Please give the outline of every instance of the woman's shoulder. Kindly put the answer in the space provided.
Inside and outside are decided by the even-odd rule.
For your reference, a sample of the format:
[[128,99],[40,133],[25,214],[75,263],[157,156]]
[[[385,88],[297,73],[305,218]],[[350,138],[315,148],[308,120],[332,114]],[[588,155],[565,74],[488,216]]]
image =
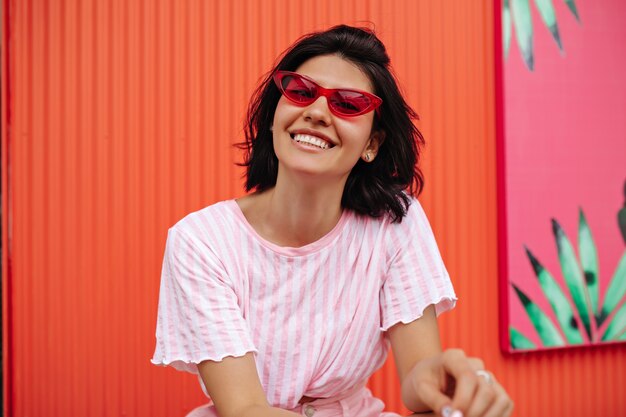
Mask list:
[[409,204],[406,211],[406,215],[398,222],[391,223],[390,227],[394,229],[397,233],[405,235],[408,238],[412,237],[416,238],[420,238],[424,236],[424,234],[432,234],[429,220],[426,213],[419,200],[415,197],[409,195]]
[[414,245],[420,242],[429,241],[431,232],[430,225],[423,208],[418,199],[412,196],[406,195],[409,197],[405,215],[401,219],[393,221],[390,215],[378,218],[366,218],[362,216],[365,228],[372,233],[377,234],[383,243],[388,253],[391,257],[398,251],[408,246]]
[[385,230],[410,230],[414,228],[417,223],[421,223],[426,219],[426,215],[418,199],[412,195],[406,194],[407,200],[407,205],[405,215],[400,219],[393,221],[391,215],[387,214],[380,217],[372,217],[364,215],[357,216],[370,225],[381,228]]
[[421,221],[425,219],[426,215],[422,206],[418,199],[412,195],[408,195],[409,200],[409,204],[407,208],[407,212],[403,220],[404,221],[405,219],[409,222]]
[[189,213],[179,220],[170,228],[170,232],[180,233],[194,237],[203,237],[219,235],[228,235],[229,225],[233,224],[236,203],[234,199],[216,202],[198,210]]

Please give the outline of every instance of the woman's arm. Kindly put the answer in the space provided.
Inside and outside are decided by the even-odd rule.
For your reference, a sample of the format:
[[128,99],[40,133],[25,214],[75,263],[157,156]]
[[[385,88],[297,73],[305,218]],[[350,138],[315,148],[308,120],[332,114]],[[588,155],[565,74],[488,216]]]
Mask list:
[[[463,351],[458,349],[441,350],[439,335],[434,306],[426,308],[422,317],[408,324],[400,323],[389,328],[389,335],[401,383],[403,403],[411,410],[417,412],[432,410],[444,417],[469,416],[483,416],[496,417],[509,416],[513,409],[513,404],[503,387],[488,373],[484,373],[484,364],[480,359],[467,357]],[[484,376],[479,375],[476,371],[481,371]]]
[[240,357],[227,357],[219,362],[206,360],[198,364],[198,370],[209,395],[213,401],[218,412],[221,417],[285,417],[298,416],[298,414],[270,406],[267,400],[259,379],[254,358],[252,352]]
[[432,410],[421,399],[417,394],[417,390],[413,383],[412,373],[417,363],[425,359],[434,357],[441,353],[441,346],[434,305],[426,308],[422,317],[407,324],[399,323],[391,327],[388,332],[399,378],[401,383],[402,401],[408,409],[415,412],[422,412]]

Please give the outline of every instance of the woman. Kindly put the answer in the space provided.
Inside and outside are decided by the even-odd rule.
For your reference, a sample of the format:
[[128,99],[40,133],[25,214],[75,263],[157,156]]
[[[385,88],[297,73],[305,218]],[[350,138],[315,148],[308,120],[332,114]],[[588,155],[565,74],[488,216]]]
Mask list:
[[480,360],[467,358],[461,350],[441,351],[436,315],[453,307],[456,297],[424,213],[414,195],[421,191],[424,180],[417,164],[422,137],[411,121],[415,114],[404,100],[389,69],[389,60],[382,42],[368,29],[339,26],[301,38],[289,49],[259,87],[249,106],[245,142],[248,191],[256,191],[242,198],[218,203],[186,217],[169,230],[162,277],[154,363],[196,373],[213,404],[195,409],[189,416],[329,416],[372,417],[397,415],[382,412],[384,405],[364,387],[369,376],[384,363],[390,345],[393,350],[401,383],[403,404],[416,413],[433,411],[442,416],[508,416],[513,406],[505,391],[483,367]]

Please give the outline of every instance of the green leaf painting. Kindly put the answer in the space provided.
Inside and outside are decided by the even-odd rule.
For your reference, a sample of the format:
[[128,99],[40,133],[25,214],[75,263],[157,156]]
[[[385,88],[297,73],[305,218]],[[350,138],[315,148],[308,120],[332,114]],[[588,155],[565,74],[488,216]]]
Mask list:
[[510,327],[510,336],[511,344],[514,349],[536,349],[536,345],[513,327]]
[[539,335],[544,346],[550,347],[553,346],[561,346],[565,344],[564,340],[556,327],[547,315],[519,289],[513,284],[512,284],[527,313]]
[[574,0],[565,0],[566,3],[568,7],[573,14],[575,16],[576,20],[580,22],[580,18],[575,4]]
[[[523,247],[543,295],[549,304],[556,320],[554,320],[533,300],[516,285],[511,283],[515,292],[542,344],[538,346],[529,337],[513,327],[509,328],[510,347],[514,350],[531,350],[540,348],[582,344],[588,342],[592,344],[621,341],[626,341],[626,250],[622,255],[616,266],[601,304],[599,285],[601,274],[598,266],[600,257],[588,222],[583,210],[579,208],[577,252],[557,220],[552,219],[552,229],[565,289],[559,284],[528,247]],[[626,182],[624,192],[624,205],[618,211],[618,227],[623,235],[626,213]]]
[[608,326],[602,338],[603,341],[616,340],[621,336],[623,336],[626,332],[626,304],[624,304],[616,313]]
[[530,250],[526,248],[526,252],[544,294],[546,294],[560,326],[569,344],[575,344],[583,342],[574,313],[565,294],[551,275],[539,262],[533,255]]
[[509,4],[509,0],[504,0],[503,9],[502,23],[503,37],[503,41],[504,53],[505,57],[508,57],[509,47],[510,49],[511,33],[511,28],[512,24],[511,19],[511,14]]
[[620,228],[620,232],[623,240],[626,245],[626,183],[625,181],[623,193],[624,195],[624,200],[622,208],[619,210],[618,215],[618,223]]
[[562,272],[571,295],[582,321],[589,338],[591,338],[591,326],[589,314],[588,291],[582,276],[582,273],[573,248],[569,240],[556,220],[552,219],[553,231],[557,245],[557,250]]
[[[503,0],[502,14],[502,23],[504,56],[508,58],[512,34],[511,26],[513,27],[517,44],[525,64],[530,71],[534,71],[533,30],[531,0]],[[550,33],[560,52],[564,51],[563,45],[557,21],[553,0],[533,0],[534,5],[540,16],[542,22]],[[580,19],[576,5],[574,0],[564,0],[568,8],[578,22],[580,23]]]
[[588,225],[582,209],[579,212],[579,251],[582,269],[587,287],[592,310],[593,314],[597,316],[598,310],[598,261],[596,248]]
[[529,70],[534,70],[533,40],[533,32],[532,19],[530,5],[528,0],[510,0],[512,17],[517,43],[523,58]]
[[608,288],[598,321],[602,324],[608,315],[618,306],[619,302],[623,299],[626,292],[626,252],[622,257],[614,273],[613,278]]

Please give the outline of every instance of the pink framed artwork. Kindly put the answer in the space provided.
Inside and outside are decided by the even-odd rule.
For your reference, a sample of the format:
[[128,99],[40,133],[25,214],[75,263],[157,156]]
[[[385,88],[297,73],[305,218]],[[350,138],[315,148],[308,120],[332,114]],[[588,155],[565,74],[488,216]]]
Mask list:
[[495,0],[499,2],[495,27],[502,36],[496,44],[497,111],[500,314],[500,342],[503,352],[517,352],[626,342],[626,75],[626,4],[620,0]]

